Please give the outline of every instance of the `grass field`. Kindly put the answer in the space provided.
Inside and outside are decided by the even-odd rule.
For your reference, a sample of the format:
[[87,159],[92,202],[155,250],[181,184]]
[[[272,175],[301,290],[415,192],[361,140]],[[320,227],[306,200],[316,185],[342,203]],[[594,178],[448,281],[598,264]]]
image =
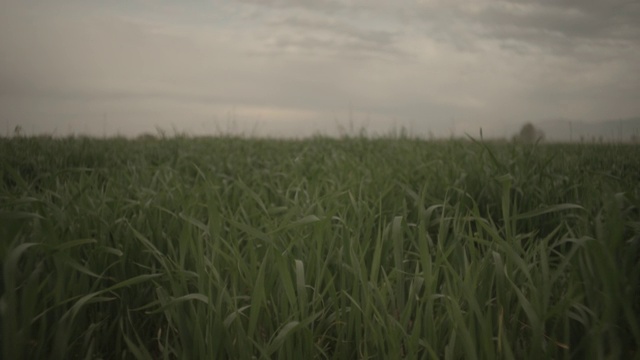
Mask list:
[[456,140],[432,143],[408,138],[276,140],[227,138],[205,139],[178,137],[161,139],[12,138],[0,140],[0,258],[2,262],[1,334],[3,359],[249,359],[253,358],[408,359],[625,359],[640,356],[640,147],[628,145],[519,145]]

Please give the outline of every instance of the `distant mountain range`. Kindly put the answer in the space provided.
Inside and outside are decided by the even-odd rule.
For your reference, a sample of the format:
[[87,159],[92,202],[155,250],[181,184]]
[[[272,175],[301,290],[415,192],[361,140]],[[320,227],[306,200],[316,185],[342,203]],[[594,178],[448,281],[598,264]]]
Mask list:
[[556,141],[589,142],[640,142],[640,117],[634,118],[590,122],[567,120],[568,119],[548,120],[534,123],[535,127],[544,132],[546,140],[552,142]]

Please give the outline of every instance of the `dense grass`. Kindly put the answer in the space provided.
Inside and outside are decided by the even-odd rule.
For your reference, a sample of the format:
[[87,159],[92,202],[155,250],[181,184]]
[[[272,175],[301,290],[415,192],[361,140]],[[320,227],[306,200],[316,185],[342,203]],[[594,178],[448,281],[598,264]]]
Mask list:
[[521,145],[480,143],[473,141],[426,142],[409,139],[317,139],[298,141],[181,138],[156,140],[15,138],[0,140],[0,224],[2,271],[2,357],[6,359],[147,358],[151,359],[270,358],[395,358],[500,359],[637,358],[640,339],[640,156],[638,147],[615,145]]

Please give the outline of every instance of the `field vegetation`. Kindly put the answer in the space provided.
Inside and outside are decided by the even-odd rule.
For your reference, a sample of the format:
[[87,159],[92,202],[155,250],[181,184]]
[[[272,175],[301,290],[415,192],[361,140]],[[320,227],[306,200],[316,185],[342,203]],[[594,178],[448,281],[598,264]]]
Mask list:
[[405,359],[619,359],[640,357],[640,154],[638,146],[491,143],[470,140],[426,141],[406,137],[287,140],[184,137],[155,139],[22,138],[0,139],[0,174],[1,343],[3,359],[249,359],[254,358]]

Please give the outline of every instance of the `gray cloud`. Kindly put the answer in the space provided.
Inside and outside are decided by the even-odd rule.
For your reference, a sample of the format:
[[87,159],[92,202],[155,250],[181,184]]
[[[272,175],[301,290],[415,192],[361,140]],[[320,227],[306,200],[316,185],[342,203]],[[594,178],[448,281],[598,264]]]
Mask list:
[[258,125],[267,134],[299,134],[317,129],[332,129],[350,120],[380,132],[393,126],[406,126],[422,133],[432,130],[435,134],[474,132],[482,125],[486,134],[505,135],[526,121],[549,118],[598,119],[640,115],[640,32],[639,5],[618,0],[605,4],[594,0],[553,2],[496,0],[455,1],[375,0],[334,1],[246,0],[229,3],[154,3],[100,4],[68,0],[56,2],[28,2],[8,0],[0,14],[0,120],[9,125],[22,121],[45,130],[99,123],[106,112],[116,128],[137,132],[176,122],[194,130],[211,127],[211,118],[225,119],[231,112],[240,124]]
[[238,2],[259,6],[264,8],[287,9],[302,9],[317,12],[332,14],[345,9],[347,5],[344,1],[336,0],[239,0]]
[[505,50],[512,50],[520,53],[534,51],[551,51],[554,55],[567,56],[582,56],[585,49],[599,48],[603,51],[616,51],[640,46],[640,2],[618,0],[605,2],[596,0],[574,1],[531,1],[499,0],[449,4],[445,3],[423,7],[410,15],[411,20],[422,24],[427,35],[444,42],[455,44],[460,48],[472,51],[479,50],[478,43],[484,41],[495,41],[502,45]]
[[534,5],[522,10],[515,10],[509,6],[501,7],[492,6],[486,9],[478,16],[487,31],[483,34],[501,40],[515,40],[539,47],[551,49],[556,54],[568,54],[582,47],[599,47],[610,50],[640,45],[640,8],[638,4],[617,2],[585,2],[576,2],[572,5],[562,5],[551,3],[543,5]]
[[397,44],[400,35],[398,31],[367,29],[357,27],[341,19],[311,18],[304,18],[297,16],[291,16],[286,18],[268,21],[268,25],[271,30],[269,34],[265,36],[269,44],[276,47],[275,51],[285,51],[289,49],[317,54],[331,54],[346,57],[367,57],[371,56],[400,57],[407,55]]

